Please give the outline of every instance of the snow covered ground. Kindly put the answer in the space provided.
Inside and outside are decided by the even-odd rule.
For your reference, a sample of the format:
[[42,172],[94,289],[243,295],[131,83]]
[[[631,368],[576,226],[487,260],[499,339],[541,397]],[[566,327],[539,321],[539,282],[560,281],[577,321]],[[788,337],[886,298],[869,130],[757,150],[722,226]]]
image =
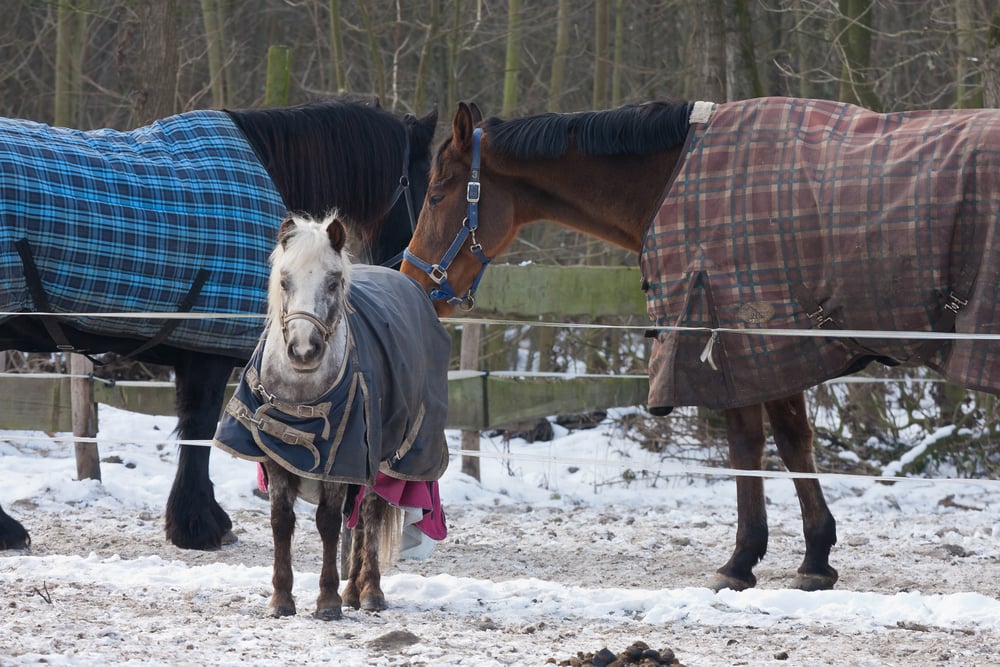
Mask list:
[[[267,503],[254,495],[254,465],[215,451],[211,459],[217,497],[234,519],[239,542],[214,553],[177,550],[163,538],[162,511],[174,474],[176,451],[167,441],[175,420],[136,415],[101,406],[100,428],[103,483],[76,480],[71,446],[34,432],[0,432],[0,503],[33,534],[30,552],[0,552],[0,665],[192,664],[545,665],[606,647],[617,654],[635,641],[672,650],[684,665],[1000,665],[1000,482],[907,481],[890,484],[846,478],[823,482],[841,536],[831,560],[842,576],[834,591],[807,593],[788,589],[803,550],[798,507],[790,480],[767,481],[772,542],[753,591],[713,593],[705,586],[730,553],[735,535],[735,486],[730,478],[680,474],[658,455],[642,450],[610,421],[599,429],[558,433],[552,442],[531,444],[483,437],[482,450],[499,456],[482,460],[482,483],[461,474],[457,457],[440,483],[451,533],[427,560],[397,562],[382,580],[391,609],[375,614],[347,610],[342,621],[324,622],[311,618],[321,557],[310,506],[300,503],[296,550],[297,617],[269,618],[271,544]],[[458,433],[449,433],[451,447],[458,449]]]

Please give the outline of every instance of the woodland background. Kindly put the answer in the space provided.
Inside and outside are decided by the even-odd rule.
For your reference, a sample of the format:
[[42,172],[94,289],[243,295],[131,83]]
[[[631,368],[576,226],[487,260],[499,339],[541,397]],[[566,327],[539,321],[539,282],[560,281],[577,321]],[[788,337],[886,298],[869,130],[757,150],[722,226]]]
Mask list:
[[[441,110],[440,140],[459,100],[475,101],[487,115],[513,116],[542,112],[598,109],[653,99],[724,101],[772,94],[837,99],[884,111],[926,108],[1000,106],[1000,11],[993,0],[607,0],[532,2],[517,0],[388,0],[353,2],[338,0],[4,0],[0,33],[0,114],[85,129],[108,127],[130,129],[174,113],[201,108],[246,108],[279,102],[298,103],[340,94],[377,96],[388,109],[422,114],[435,105]],[[926,430],[951,422],[969,428],[915,465],[932,465],[944,457],[963,474],[997,476],[1000,458],[996,399],[942,385],[897,383],[820,387],[811,394],[813,409],[826,415],[819,433],[821,447],[837,450],[851,446],[864,460],[881,458],[915,424]],[[583,367],[595,373],[643,373],[647,350],[640,334],[489,326],[483,342],[481,368],[560,370]],[[536,225],[514,247],[506,259],[561,264],[635,264],[635,256],[554,226]],[[292,84],[276,98],[267,96],[268,53],[284,55]],[[60,358],[8,354],[9,369],[60,366]],[[691,427],[708,440],[719,439],[717,417],[705,414]],[[652,447],[664,446],[662,426],[648,436]]]

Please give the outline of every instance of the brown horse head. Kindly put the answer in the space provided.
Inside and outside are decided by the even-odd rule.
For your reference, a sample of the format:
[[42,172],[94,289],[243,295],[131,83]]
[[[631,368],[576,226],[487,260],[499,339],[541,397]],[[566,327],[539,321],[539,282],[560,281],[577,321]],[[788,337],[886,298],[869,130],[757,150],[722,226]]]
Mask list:
[[433,300],[439,316],[449,315],[457,305],[469,307],[486,265],[510,246],[524,224],[546,219],[638,252],[644,228],[659,201],[664,181],[678,158],[683,135],[660,130],[663,116],[685,111],[663,102],[628,106],[609,111],[538,115],[506,121],[494,118],[484,120],[476,105],[461,103],[452,120],[452,133],[438,148],[432,163],[427,195],[401,270],[422,284]]

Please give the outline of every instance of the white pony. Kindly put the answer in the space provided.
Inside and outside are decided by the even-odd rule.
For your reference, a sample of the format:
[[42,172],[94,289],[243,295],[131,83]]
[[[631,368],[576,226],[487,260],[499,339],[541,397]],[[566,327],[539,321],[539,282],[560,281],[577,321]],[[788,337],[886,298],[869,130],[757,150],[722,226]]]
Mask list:
[[[421,289],[409,278],[393,270],[363,265],[352,266],[344,249],[346,230],[335,212],[321,221],[294,216],[283,221],[272,257],[266,330],[216,433],[215,444],[239,456],[261,462],[268,480],[274,548],[272,616],[293,615],[291,542],[295,520],[293,505],[299,496],[317,505],[316,522],[324,547],[315,616],[325,620],[341,618],[343,605],[372,611],[387,608],[380,584],[380,553],[383,566],[395,550],[401,535],[401,511],[375,492],[365,493],[380,472],[403,484],[434,482],[448,464],[443,431],[447,407],[447,366],[451,343]],[[341,599],[337,557],[343,514],[356,517],[346,583]]]

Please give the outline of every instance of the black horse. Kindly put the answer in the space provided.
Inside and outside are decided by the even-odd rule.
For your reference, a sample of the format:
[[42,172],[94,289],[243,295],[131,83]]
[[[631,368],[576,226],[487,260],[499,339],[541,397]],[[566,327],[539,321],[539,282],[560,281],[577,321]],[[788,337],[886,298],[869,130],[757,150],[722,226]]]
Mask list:
[[[412,233],[414,205],[423,201],[428,181],[430,147],[437,118],[436,109],[420,119],[408,114],[402,119],[374,104],[358,100],[340,99],[286,108],[225,111],[265,169],[285,211],[320,217],[335,208],[347,219],[359,221],[351,233],[362,247],[360,260],[378,264],[396,265]],[[165,325],[155,337],[96,334],[90,322],[39,317],[32,312],[46,312],[44,278],[31,278],[36,273],[30,250],[19,255],[34,308],[0,321],[0,348],[30,352],[79,351],[89,354],[114,353],[147,362],[172,366],[175,371],[177,434],[181,440],[210,440],[215,431],[232,368],[244,365],[252,351],[220,339],[218,349],[178,344],[167,335],[173,325]],[[181,444],[178,467],[165,512],[166,537],[180,548],[214,549],[233,539],[231,519],[216,501],[209,475],[209,447]],[[0,508],[0,549],[23,548],[31,543],[26,529]],[[278,216],[262,245],[272,248],[281,220]],[[183,211],[189,225],[199,225],[199,210]],[[212,236],[239,241],[240,236],[222,228]],[[266,305],[266,290],[260,291],[258,308],[261,315]],[[122,220],[125,235],[141,221]],[[0,247],[12,244],[8,235],[0,239]],[[125,311],[128,307],[120,306],[109,311]],[[210,144],[216,137],[204,136]],[[259,330],[259,321],[249,325]]]

